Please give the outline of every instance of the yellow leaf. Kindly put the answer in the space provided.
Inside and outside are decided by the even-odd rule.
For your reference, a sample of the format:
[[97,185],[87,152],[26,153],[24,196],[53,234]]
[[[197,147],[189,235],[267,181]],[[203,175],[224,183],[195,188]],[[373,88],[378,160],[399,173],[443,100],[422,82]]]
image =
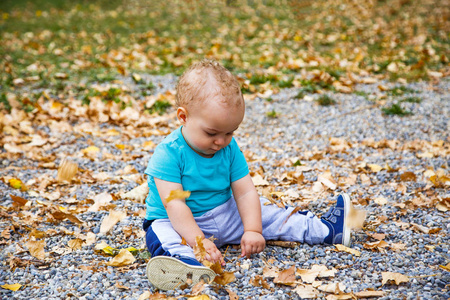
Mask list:
[[21,189],[23,184],[21,180],[19,179],[13,178],[9,180],[9,183],[12,188],[17,189]]
[[168,202],[175,199],[184,199],[189,197],[191,193],[190,191],[174,190],[172,190],[169,195],[166,199],[165,198],[166,202]]
[[207,295],[203,294],[202,295],[191,297],[187,299],[198,300],[208,300],[211,298]]
[[125,145],[121,144],[115,144],[116,148],[118,148],[120,150],[124,150],[125,149]]
[[90,146],[86,148],[82,150],[81,150],[83,154],[95,153],[100,151],[101,150],[97,147],[95,146]]
[[17,283],[15,284],[6,284],[1,286],[2,288],[7,289],[12,291],[16,291],[20,289],[22,286],[23,285]]
[[109,266],[119,267],[129,265],[135,262],[136,259],[134,257],[128,250],[124,249],[122,249],[117,256],[116,256],[110,261],[106,264]]
[[372,172],[376,173],[382,170],[383,168],[382,166],[375,164],[368,164],[367,166],[370,168]]
[[450,272],[450,263],[448,263],[448,264],[444,266],[445,265],[440,265],[441,268],[445,270]]
[[345,246],[340,244],[336,244],[335,247],[336,247],[338,251],[342,251],[352,254],[356,256],[360,256],[361,253],[360,252],[356,250]]
[[404,282],[408,282],[409,281],[409,277],[400,273],[392,272],[382,272],[382,285],[384,285],[389,281],[395,281],[395,284],[398,285]]

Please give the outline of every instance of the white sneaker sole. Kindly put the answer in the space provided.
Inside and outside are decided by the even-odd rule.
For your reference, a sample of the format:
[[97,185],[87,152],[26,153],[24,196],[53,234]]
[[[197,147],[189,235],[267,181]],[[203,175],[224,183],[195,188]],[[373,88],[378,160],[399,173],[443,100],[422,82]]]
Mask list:
[[342,244],[347,247],[350,247],[351,243],[351,231],[347,224],[347,220],[350,210],[351,203],[350,198],[347,193],[343,193],[342,195],[344,202],[344,223],[342,237]]
[[157,256],[149,260],[147,265],[146,272],[148,279],[152,285],[161,290],[172,290],[180,287],[186,284],[195,285],[202,280],[206,283],[209,283],[214,280],[216,273],[212,270],[204,266],[197,266],[189,265],[175,258],[167,256]]

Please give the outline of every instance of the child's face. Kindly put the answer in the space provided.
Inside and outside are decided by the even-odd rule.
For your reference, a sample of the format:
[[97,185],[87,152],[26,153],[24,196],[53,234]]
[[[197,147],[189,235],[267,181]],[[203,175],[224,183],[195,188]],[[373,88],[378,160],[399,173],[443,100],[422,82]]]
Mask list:
[[216,152],[225,147],[230,143],[234,132],[239,126],[243,119],[244,115],[245,109],[243,104],[238,107],[225,105],[214,99],[209,99],[203,103],[195,105],[188,110],[183,107],[178,107],[177,114],[179,121],[183,124],[182,133],[189,146],[200,155],[204,157],[212,157]]

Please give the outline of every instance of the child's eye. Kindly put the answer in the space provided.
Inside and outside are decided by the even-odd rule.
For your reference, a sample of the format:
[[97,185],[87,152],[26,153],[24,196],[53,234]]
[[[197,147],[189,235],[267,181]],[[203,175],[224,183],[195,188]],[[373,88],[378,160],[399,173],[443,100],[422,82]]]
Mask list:
[[207,135],[212,137],[216,135],[215,133],[210,133],[206,132]]
[[226,134],[229,135],[229,136],[234,134],[234,132],[230,132]]

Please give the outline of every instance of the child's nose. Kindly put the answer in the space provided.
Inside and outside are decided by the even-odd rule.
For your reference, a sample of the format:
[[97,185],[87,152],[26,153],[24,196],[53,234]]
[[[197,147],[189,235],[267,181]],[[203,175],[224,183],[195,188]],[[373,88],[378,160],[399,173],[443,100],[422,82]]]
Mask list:
[[214,143],[217,145],[223,145],[224,143],[224,138],[222,137],[218,138],[216,138]]

